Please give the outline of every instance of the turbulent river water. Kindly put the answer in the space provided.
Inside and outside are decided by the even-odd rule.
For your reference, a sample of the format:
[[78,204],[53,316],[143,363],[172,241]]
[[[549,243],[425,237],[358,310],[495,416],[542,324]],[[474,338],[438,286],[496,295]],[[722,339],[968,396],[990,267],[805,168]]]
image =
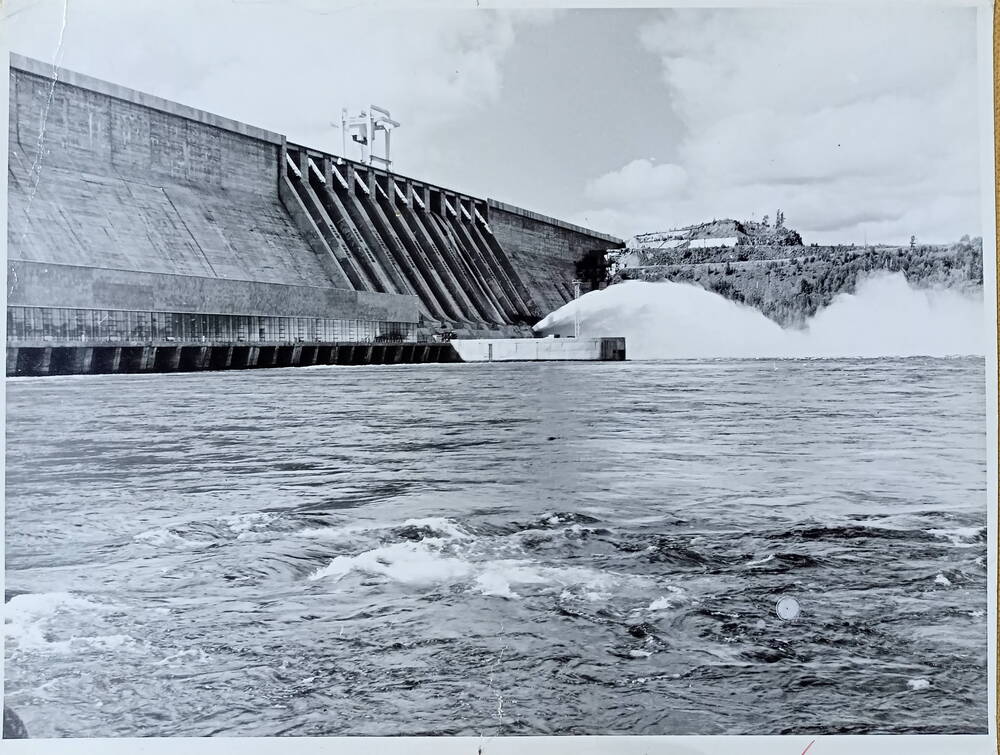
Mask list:
[[[6,698],[35,736],[706,734],[987,732],[986,463],[984,360],[915,358],[309,368],[225,373],[25,379],[8,382],[6,522]],[[773,608],[782,595],[798,599],[800,618],[782,622]]]

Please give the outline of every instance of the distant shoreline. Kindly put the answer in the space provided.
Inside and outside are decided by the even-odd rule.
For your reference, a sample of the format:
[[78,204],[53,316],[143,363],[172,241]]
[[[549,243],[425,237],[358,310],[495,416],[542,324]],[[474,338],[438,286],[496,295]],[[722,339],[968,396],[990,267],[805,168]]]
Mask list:
[[964,237],[953,245],[876,246],[760,245],[690,249],[630,249],[617,255],[609,272],[610,283],[624,280],[669,281],[697,284],[728,299],[753,307],[784,327],[800,327],[820,309],[830,304],[837,294],[854,292],[859,281],[874,271],[902,272],[913,287],[981,291],[983,284],[983,251],[981,238]]

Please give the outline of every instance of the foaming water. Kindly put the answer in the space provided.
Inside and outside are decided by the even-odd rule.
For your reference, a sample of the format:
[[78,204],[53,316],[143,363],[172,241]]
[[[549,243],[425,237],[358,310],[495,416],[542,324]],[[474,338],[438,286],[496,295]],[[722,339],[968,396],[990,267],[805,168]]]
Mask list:
[[[985,732],[987,720],[985,360],[916,358],[872,360],[772,360],[395,366],[22,380],[7,386],[5,695],[34,736],[365,735],[895,733]],[[803,609],[799,621],[783,623],[773,610],[781,595],[794,595]]]
[[841,294],[808,321],[804,329],[784,329],[755,309],[729,300],[695,285],[684,283],[628,281],[589,293],[548,315],[534,329],[542,335],[570,336],[574,332],[577,307],[583,337],[626,336],[629,358],[642,360],[681,358],[811,358],[984,355],[986,346],[985,312],[982,295],[946,289],[916,289],[909,285],[902,273],[872,275],[859,283],[855,294]]

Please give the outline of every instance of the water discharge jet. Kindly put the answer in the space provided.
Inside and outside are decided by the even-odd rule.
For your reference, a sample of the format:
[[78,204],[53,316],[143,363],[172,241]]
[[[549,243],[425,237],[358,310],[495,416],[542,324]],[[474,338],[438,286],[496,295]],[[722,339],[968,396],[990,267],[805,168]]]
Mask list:
[[645,360],[679,358],[825,358],[984,355],[986,347],[985,315],[982,294],[943,289],[915,289],[902,274],[879,273],[859,281],[855,294],[841,294],[807,321],[803,329],[785,329],[756,310],[696,286],[667,281],[657,282],[628,281],[589,293],[544,317],[534,328],[538,335],[573,336],[578,309],[581,335],[592,338],[607,335],[626,336],[630,359]]

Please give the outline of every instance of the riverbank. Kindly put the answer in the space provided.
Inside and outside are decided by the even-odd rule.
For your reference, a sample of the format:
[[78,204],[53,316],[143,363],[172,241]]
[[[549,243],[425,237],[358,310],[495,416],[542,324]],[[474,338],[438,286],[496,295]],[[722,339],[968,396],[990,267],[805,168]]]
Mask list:
[[950,245],[926,245],[907,247],[882,245],[864,248],[848,246],[767,246],[703,249],[633,249],[623,255],[623,263],[612,276],[612,281],[635,280],[693,283],[728,299],[749,305],[784,327],[800,327],[819,310],[829,305],[839,293],[854,294],[860,281],[877,271],[902,272],[911,286],[918,288],[944,288],[967,292],[981,291],[983,283],[983,258],[982,239],[964,237],[958,243]]

